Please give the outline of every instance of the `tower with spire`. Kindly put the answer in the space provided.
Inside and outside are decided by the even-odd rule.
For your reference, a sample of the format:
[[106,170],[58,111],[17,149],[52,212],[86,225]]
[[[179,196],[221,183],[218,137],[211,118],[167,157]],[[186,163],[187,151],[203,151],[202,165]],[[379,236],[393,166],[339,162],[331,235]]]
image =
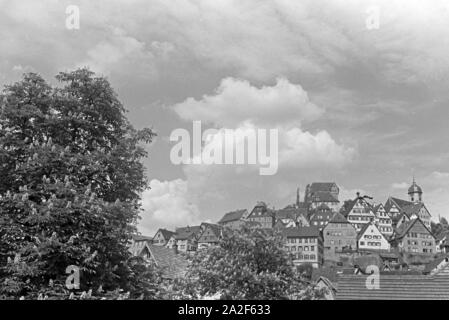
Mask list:
[[422,188],[418,185],[417,184],[415,180],[415,177],[413,177],[413,181],[412,184],[408,190],[408,193],[410,201],[416,203],[421,203],[422,201],[422,193],[423,195]]

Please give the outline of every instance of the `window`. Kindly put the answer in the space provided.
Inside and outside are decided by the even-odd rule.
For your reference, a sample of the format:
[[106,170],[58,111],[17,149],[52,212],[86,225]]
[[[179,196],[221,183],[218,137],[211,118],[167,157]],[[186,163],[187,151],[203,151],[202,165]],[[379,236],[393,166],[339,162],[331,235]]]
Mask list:
[[309,247],[308,246],[304,246],[304,251],[309,251]]
[[310,251],[314,251],[315,250],[315,246],[310,246]]

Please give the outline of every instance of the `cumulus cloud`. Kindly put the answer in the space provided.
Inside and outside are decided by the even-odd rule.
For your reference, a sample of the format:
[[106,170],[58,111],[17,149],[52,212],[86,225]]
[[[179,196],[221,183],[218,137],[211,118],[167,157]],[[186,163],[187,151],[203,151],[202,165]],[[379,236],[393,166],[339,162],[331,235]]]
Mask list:
[[[307,94],[300,85],[295,85],[284,79],[278,79],[276,85],[257,88],[246,81],[230,78],[222,80],[214,95],[204,95],[200,101],[190,98],[172,107],[179,116],[186,120],[200,120],[210,122],[219,127],[234,128],[244,133],[250,131],[255,132],[260,128],[276,131],[278,136],[279,153],[276,159],[281,166],[297,168],[317,167],[321,166],[334,167],[340,167],[354,159],[357,153],[354,148],[338,144],[327,131],[320,131],[315,134],[304,130],[300,127],[303,120],[309,122],[317,119],[324,113],[323,109],[310,102]],[[226,135],[224,128],[211,135],[209,141],[205,143],[203,150],[221,148]],[[229,148],[236,150],[248,148],[247,141],[237,134],[234,134],[234,140]],[[267,142],[269,140],[267,131]]]
[[144,211],[141,215],[142,218],[139,224],[139,228],[142,233],[151,235],[160,227],[172,229],[186,225],[193,225],[200,222],[198,207],[192,201],[192,196],[189,192],[188,182],[184,180],[179,179],[168,181],[160,181],[154,178],[150,183],[150,189],[144,192],[142,196],[142,204]]
[[220,126],[231,127],[239,126],[244,122],[250,122],[260,126],[274,126],[290,124],[300,124],[301,120],[311,121],[316,119],[321,116],[324,110],[310,102],[307,94],[300,85],[290,83],[287,79],[279,78],[274,86],[262,86],[261,89],[251,85],[249,81],[232,78],[223,79],[213,95],[204,95],[199,101],[193,98],[189,98],[184,101],[173,106],[173,108],[180,117],[186,120],[200,120],[210,122]]

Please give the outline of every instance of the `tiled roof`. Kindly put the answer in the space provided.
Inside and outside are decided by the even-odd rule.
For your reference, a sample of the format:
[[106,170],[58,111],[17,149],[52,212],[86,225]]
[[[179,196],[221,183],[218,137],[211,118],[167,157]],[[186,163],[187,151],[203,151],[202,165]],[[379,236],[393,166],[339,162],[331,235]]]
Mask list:
[[404,207],[409,205],[413,205],[413,202],[408,201],[393,197],[389,197],[385,205],[385,210],[388,212],[391,208],[394,203],[398,208],[398,209],[402,209]]
[[164,229],[160,229],[156,232],[161,232],[162,236],[163,234],[164,239],[168,240],[169,239],[175,234],[175,232]]
[[419,203],[415,204],[407,205],[403,207],[402,206],[402,210],[409,218],[413,215],[417,215],[417,217],[420,210],[421,210],[424,205],[425,204]]
[[[250,216],[259,217],[272,217],[275,215],[276,211],[272,209],[268,208],[266,204],[262,202],[260,202],[256,204],[256,205],[253,209],[250,214]],[[258,214],[261,213],[260,215]]]
[[147,245],[150,251],[151,256],[159,267],[163,269],[164,276],[170,278],[181,277],[185,275],[188,265],[188,261],[180,255],[175,253],[172,249],[162,246],[153,245],[149,244],[151,245]]
[[330,192],[333,186],[336,185],[334,182],[315,182],[310,185],[310,191],[313,193],[318,192],[322,192],[322,191],[326,192]]
[[282,209],[276,211],[276,213],[275,217],[278,219],[290,219],[297,220],[297,218],[301,215],[306,216],[307,214],[307,209],[305,208],[298,208],[291,206],[287,206],[286,208]]
[[235,211],[226,213],[221,219],[218,223],[224,223],[241,220],[247,211],[246,209],[240,209],[242,210],[237,210]]
[[[217,225],[218,224],[202,223],[202,227],[204,226],[203,232],[208,228],[211,230],[215,237],[219,238],[221,233],[221,226]],[[209,242],[214,242],[217,240],[215,239],[205,239],[200,237],[202,243]]]
[[349,222],[342,214],[337,212],[338,213],[335,213],[329,222],[330,223],[349,223]]
[[187,227],[177,228],[176,231],[175,238],[178,240],[185,240],[193,238],[198,235],[201,230],[201,227],[199,226],[189,226]]
[[365,224],[364,224],[362,228],[358,234],[357,236],[357,240],[358,240],[363,236],[365,232],[371,224],[372,223],[367,223]]
[[310,217],[310,221],[328,221],[333,217],[334,213],[331,211],[322,212],[312,211],[312,213]]
[[290,228],[286,228],[282,230],[282,234],[283,236],[288,238],[299,237],[318,237],[320,236],[320,232],[318,228],[314,227],[294,227]]
[[336,300],[449,300],[449,274],[445,273],[437,274],[433,276],[415,275],[390,275],[384,272],[379,278],[379,289],[369,289],[366,284],[368,275],[347,275],[343,274],[338,276],[338,290],[336,296]]
[[411,220],[404,223],[405,224],[400,225],[400,227],[396,229],[396,233],[394,237],[396,239],[400,239],[404,237],[409,231],[413,226],[416,223],[421,223],[424,228],[426,228],[429,234],[433,236],[431,232],[418,217],[415,219]]

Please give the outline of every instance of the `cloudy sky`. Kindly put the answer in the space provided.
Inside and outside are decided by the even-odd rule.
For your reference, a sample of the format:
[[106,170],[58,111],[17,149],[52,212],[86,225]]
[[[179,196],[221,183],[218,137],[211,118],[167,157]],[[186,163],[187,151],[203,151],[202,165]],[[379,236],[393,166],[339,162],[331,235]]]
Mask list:
[[[149,147],[150,157],[146,162],[152,189],[143,194],[144,209],[139,229],[150,236],[158,227],[174,227],[206,221],[216,222],[226,211],[241,208],[252,208],[256,201],[263,200],[277,208],[294,202],[297,186],[303,191],[307,183],[314,181],[336,181],[341,188],[341,200],[354,197],[357,190],[373,196],[375,202],[384,202],[389,195],[404,197],[414,175],[424,191],[424,200],[435,219],[441,214],[449,217],[449,48],[449,6],[447,1],[395,0],[384,1],[336,0],[331,1],[255,0],[139,0],[115,1],[0,0],[0,86],[17,81],[23,72],[36,71],[52,82],[57,72],[87,66],[109,79],[129,112],[128,117],[137,128],[152,127],[159,133],[156,141]],[[261,176],[253,165],[173,165],[170,160],[170,133],[179,127],[192,131],[193,120],[201,120],[204,128],[273,128],[279,131],[279,171],[273,176]],[[80,29],[68,29],[66,8],[74,4],[80,9]],[[379,13],[378,28],[371,21],[377,9]]]

